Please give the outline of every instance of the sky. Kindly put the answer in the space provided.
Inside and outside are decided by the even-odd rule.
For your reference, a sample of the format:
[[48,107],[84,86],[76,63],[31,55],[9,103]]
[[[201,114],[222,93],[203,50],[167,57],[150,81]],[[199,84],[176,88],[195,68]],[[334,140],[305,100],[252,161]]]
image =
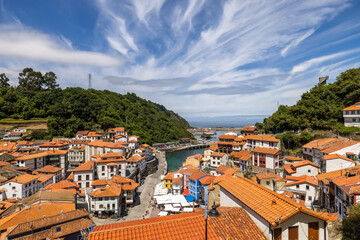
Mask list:
[[360,0],[301,0],[297,1],[265,0],[133,0],[129,1],[111,0],[31,0],[0,0],[0,73],[5,73],[11,80],[12,85],[17,85],[19,72],[26,66],[42,72],[54,71],[61,87],[88,87],[88,73],[92,74],[92,87],[96,89],[106,89],[120,93],[133,92],[139,96],[163,105],[188,119],[204,117],[243,115],[269,115],[277,110],[277,104],[292,105],[307,91],[317,84],[319,76],[329,75],[329,82],[333,82],[340,73],[350,68],[360,68]]

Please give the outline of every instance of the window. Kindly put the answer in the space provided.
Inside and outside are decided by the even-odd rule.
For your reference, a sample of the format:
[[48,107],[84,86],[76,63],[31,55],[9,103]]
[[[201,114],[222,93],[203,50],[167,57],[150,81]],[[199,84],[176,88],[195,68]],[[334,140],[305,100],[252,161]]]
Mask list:
[[86,182],[86,187],[88,188],[90,186],[89,182]]
[[296,188],[299,189],[299,185],[296,185]]
[[310,171],[312,170],[308,169],[308,173],[312,172]]
[[266,181],[266,185],[270,185],[270,181]]
[[100,203],[99,208],[104,208],[103,204],[101,204]]
[[81,181],[81,175],[78,176],[78,181]]
[[60,227],[56,227],[55,229],[55,233],[61,232],[62,231],[61,226]]
[[102,171],[105,171],[105,166],[102,166]]
[[113,208],[114,210],[115,208],[115,204],[112,204]]
[[81,183],[78,183],[80,189],[81,187],[82,189],[82,187]]
[[310,190],[309,185],[306,185],[306,190]]
[[311,201],[312,201],[312,197],[310,196],[308,196],[308,200]]
[[15,190],[16,187],[12,187],[12,190]]
[[86,180],[90,180],[90,175],[88,173],[86,176]]
[[16,194],[13,194],[14,199],[16,196]]
[[354,118],[353,117],[352,122],[356,122],[356,118]]

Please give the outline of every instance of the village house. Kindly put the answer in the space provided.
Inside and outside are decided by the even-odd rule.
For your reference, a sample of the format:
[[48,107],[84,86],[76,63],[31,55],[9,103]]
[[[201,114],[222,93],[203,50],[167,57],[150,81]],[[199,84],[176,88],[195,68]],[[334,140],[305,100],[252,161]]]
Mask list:
[[132,136],[128,137],[128,148],[132,150],[135,150],[139,145],[139,137],[137,136]]
[[136,194],[137,189],[139,184],[137,183],[133,180],[128,178],[122,177],[118,175],[114,175],[111,180],[117,184],[119,186],[121,186],[122,191],[123,195],[123,199],[122,202],[124,199],[127,208],[133,206],[135,200]]
[[210,156],[210,163],[209,167],[214,168],[216,168],[220,166],[221,165],[227,165],[228,161],[228,155],[224,153],[220,152],[213,152]]
[[86,131],[86,130],[84,131],[78,131],[75,136],[75,139],[80,140],[89,140],[87,136],[90,131]]
[[235,135],[230,134],[227,134],[219,136],[219,141],[217,143],[219,152],[224,153],[228,153],[232,152],[233,147],[233,143],[237,136]]
[[139,155],[139,154],[135,154],[126,160],[127,168],[127,169],[130,173],[130,175],[137,171],[138,171],[139,177],[139,179],[141,179],[145,176],[146,166],[146,162],[145,157]]
[[256,176],[252,178],[253,181],[269,189],[270,190],[281,194],[285,190],[285,186],[284,185],[286,181],[281,177],[278,175],[270,173],[258,173],[260,174],[256,174]]
[[278,169],[280,165],[280,158],[282,154],[282,151],[278,149],[274,148],[273,149],[267,148],[257,147],[252,150],[252,165],[256,167],[266,168],[271,169]]
[[128,142],[128,136],[126,135],[116,135],[112,138],[113,140],[113,142],[118,143],[118,142],[120,143],[127,144]]
[[42,168],[36,170],[32,173],[37,174],[52,175],[53,177],[53,183],[56,183],[62,180],[63,178],[62,172],[62,168],[56,167],[51,165],[47,165]]
[[79,190],[79,186],[77,183],[69,181],[70,180],[62,180],[56,183],[52,183],[46,186],[43,190],[46,191],[56,192],[65,193],[70,193],[74,195],[80,193]]
[[327,210],[331,212],[335,212],[335,186],[332,182],[331,183],[332,179],[336,179],[338,177],[346,176],[350,177],[358,175],[360,175],[360,166],[354,166],[356,167],[347,168],[321,174],[320,174],[316,176],[319,182],[319,194],[320,192],[319,201],[319,207]]
[[16,159],[17,163],[18,166],[23,167],[27,167],[33,170],[40,168],[42,168],[45,164],[45,156],[47,156],[47,154],[46,152],[42,152],[40,153],[28,155],[25,155]]
[[35,143],[36,142],[24,141],[18,141],[16,145],[16,150],[17,152],[28,153],[35,151],[39,148],[40,145]]
[[189,178],[194,172],[199,171],[196,168],[187,166],[188,167],[185,167],[181,169],[183,171],[181,171],[183,175],[183,194],[187,196],[188,194],[189,196]]
[[120,153],[123,155],[125,154],[125,147],[123,144],[119,143],[106,142],[98,141],[93,141],[85,145],[85,162],[89,161],[93,155],[101,155],[101,154],[113,152]]
[[237,176],[232,176],[220,182],[220,202],[221,206],[230,207],[243,207],[250,217],[264,234],[269,239],[315,239],[324,240],[329,239],[327,228],[327,221],[337,220],[333,217],[330,217],[326,214],[313,211],[301,205],[282,195],[272,191],[265,187],[245,178]]
[[242,170],[245,171],[247,170],[247,167],[252,165],[252,155],[251,151],[246,150],[242,150],[238,152],[236,151],[234,151],[229,154],[229,161],[233,166],[237,167]]
[[345,127],[360,127],[360,102],[358,102],[353,105],[350,106],[343,109],[343,113],[344,123]]
[[121,153],[117,152],[110,152],[108,153],[102,154],[96,157],[97,171],[97,175],[100,180],[110,180],[113,176],[118,175],[123,176],[121,177],[126,177],[127,175],[126,170],[127,172],[127,163],[125,158]]
[[285,156],[284,159],[284,164],[291,164],[296,162],[303,161],[304,159],[293,156]]
[[7,199],[14,198],[23,199],[28,197],[37,192],[39,187],[38,181],[38,177],[36,175],[24,174],[11,179],[1,185],[0,188],[5,190],[6,196]]
[[200,184],[199,180],[204,177],[208,175],[207,174],[199,171],[195,171],[197,172],[192,173],[189,178],[189,195],[191,195],[196,199],[198,199],[200,192]]
[[252,150],[258,147],[263,148],[280,149],[280,140],[273,136],[269,135],[248,135],[244,138],[246,139],[246,144],[243,149]]
[[90,194],[91,199],[90,200],[91,210],[96,216],[100,217],[104,215],[108,217],[112,217],[117,218],[121,216],[121,214],[124,210],[121,203],[121,187],[111,181],[108,181],[108,186],[95,190]]
[[5,135],[4,138],[6,140],[15,140],[20,139],[23,135],[25,133],[21,132],[10,132],[10,133]]
[[193,167],[198,168],[200,167],[203,160],[203,156],[201,154],[198,154],[194,155],[187,157],[184,163],[183,162],[183,166],[190,165],[195,166]]
[[319,166],[307,160],[302,160],[304,161],[299,161],[291,164],[287,164],[283,166],[284,170],[284,177],[291,175],[289,176],[299,176],[306,175],[314,177],[319,174]]
[[36,174],[38,181],[38,188],[41,189],[45,187],[50,184],[54,183],[54,181],[55,175],[53,174]]
[[320,169],[324,169],[324,155],[338,154],[344,156],[348,155],[345,153],[351,153],[355,155],[359,155],[360,151],[360,142],[356,141],[349,140],[345,140],[334,138],[324,138],[322,139],[318,139],[310,142],[304,145],[302,150],[304,159],[309,160],[316,164],[320,166]]
[[342,176],[334,178],[329,183],[334,185],[335,194],[335,200],[334,204],[335,208],[335,212],[338,212],[341,218],[345,218],[348,214],[352,206],[357,203],[360,203],[360,174],[358,174],[354,176],[348,176],[347,174],[344,176]]
[[286,179],[285,187],[286,191],[291,192],[297,197],[293,197],[297,199],[298,199],[300,204],[302,204],[309,208],[310,208],[316,199],[316,197],[318,186],[318,179],[307,175],[302,175],[304,176],[288,176],[284,179]]
[[95,180],[96,169],[95,162],[96,161],[91,160],[82,164],[78,167],[74,169],[67,179],[68,180],[72,181],[78,184],[78,185],[81,190],[85,190],[86,188],[90,188],[91,184],[91,182]]
[[[56,215],[48,216],[50,215],[45,215],[41,218],[34,220],[29,221],[26,217],[23,221],[19,221],[17,225],[14,224],[14,227],[10,227],[7,231],[1,234],[1,238],[10,240],[15,239],[81,239],[91,226],[94,224],[86,210],[82,209],[83,210],[74,210],[66,212],[62,212]],[[39,206],[31,206],[35,209],[31,212],[29,208],[26,214],[31,214],[38,209],[44,207],[41,205]]]
[[16,151],[16,143],[14,142],[0,142],[0,153],[10,153]]
[[331,154],[329,155],[324,155],[323,157],[324,161],[323,162],[323,167],[322,171],[325,173],[334,171],[346,168],[353,167],[356,165],[356,162],[344,156],[337,154]]
[[54,139],[50,142],[46,142],[40,145],[39,148],[40,151],[60,150],[67,150],[69,147],[69,141],[67,140],[56,140]]
[[90,131],[87,136],[88,140],[93,141],[103,141],[103,135],[98,133],[94,131]]
[[241,129],[241,133],[246,136],[249,135],[256,135],[258,132],[256,126],[252,125],[250,126],[246,126]]
[[68,161],[68,171],[71,171],[77,167],[81,164],[85,162],[85,147],[84,145],[82,146],[74,146],[68,150],[68,157],[67,155]]

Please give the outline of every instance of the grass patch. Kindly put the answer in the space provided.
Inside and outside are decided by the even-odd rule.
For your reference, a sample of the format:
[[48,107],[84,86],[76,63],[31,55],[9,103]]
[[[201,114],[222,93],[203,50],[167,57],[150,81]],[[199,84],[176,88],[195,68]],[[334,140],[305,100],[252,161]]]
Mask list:
[[38,123],[46,123],[47,119],[33,119],[27,120],[21,119],[5,118],[0,120],[0,124],[17,124],[22,125]]

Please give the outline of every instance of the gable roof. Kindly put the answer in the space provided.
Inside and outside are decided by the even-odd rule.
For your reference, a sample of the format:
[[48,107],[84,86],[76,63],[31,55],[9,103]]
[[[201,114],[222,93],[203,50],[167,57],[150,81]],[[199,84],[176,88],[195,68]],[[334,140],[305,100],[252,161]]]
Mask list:
[[218,137],[220,138],[218,139],[224,139],[233,140],[238,136],[234,135],[222,135]]
[[67,180],[62,180],[58,182],[50,184],[45,187],[44,186],[44,190],[48,190],[61,189],[77,189],[78,191],[79,187],[78,184],[74,182],[71,182]]
[[293,161],[303,161],[304,159],[293,156],[287,156],[283,158],[286,160]]
[[266,154],[275,155],[281,153],[282,151],[278,149],[273,149],[258,147],[256,147],[256,148],[252,150],[252,152],[257,153],[262,153]]
[[356,141],[345,140],[334,138],[325,138],[321,139],[317,139],[310,142],[304,145],[303,148],[313,149],[317,149],[324,153],[329,154],[337,151],[344,148],[360,143],[360,142]]
[[290,199],[250,180],[239,176],[233,176],[219,183],[220,186],[259,215],[260,216],[275,227],[299,213],[307,214],[325,221],[330,220],[322,214],[311,210],[300,205],[294,202]]
[[23,174],[25,175],[20,175],[15,177],[15,178],[8,180],[7,183],[10,182],[14,182],[22,184],[25,184],[34,180],[38,178],[38,176],[37,175]]
[[260,179],[259,180],[271,178],[278,179],[283,179],[278,175],[270,173],[258,173],[260,174],[256,174],[256,178]]
[[356,162],[344,156],[337,154],[331,154],[329,155],[325,155],[323,156],[324,160],[327,160],[340,159],[348,161],[355,163],[356,163]]
[[360,175],[360,165],[359,165],[357,166],[356,166],[348,168],[338,170],[325,173],[321,174],[319,174],[316,176],[318,180],[322,181],[326,184],[329,184],[329,179],[330,181],[333,177],[334,178],[341,176],[345,176],[347,171],[352,172],[358,172]]
[[243,131],[251,131],[252,132],[256,130],[256,126],[252,125],[248,126],[246,126],[241,129]]
[[239,151],[234,151],[229,154],[229,155],[231,158],[235,158],[242,161],[246,161],[250,160],[252,156],[251,151],[247,150],[243,150]]
[[90,160],[90,161],[84,163],[79,166],[72,171],[73,174],[73,172],[88,171],[92,171],[94,170],[95,162],[94,160]]
[[197,180],[207,175],[209,175],[203,172],[197,171],[196,171],[190,175],[189,178],[192,180]]
[[360,102],[358,102],[350,106],[343,109],[343,111],[359,110],[360,110]]
[[245,139],[250,140],[261,141],[274,142],[278,142],[281,141],[274,136],[270,135],[248,135],[244,137]]
[[318,179],[315,178],[307,175],[303,175],[298,177],[291,176],[287,176],[286,178],[287,182],[283,185],[286,186],[290,186],[299,184],[306,183],[316,186],[318,186]]
[[[182,213],[180,214],[170,215],[162,217],[157,217],[139,220],[96,226],[93,231],[89,234],[89,240],[108,239],[106,240],[119,239],[132,239],[136,240],[149,239],[165,240],[202,239],[204,238],[205,226],[204,215],[201,213]],[[263,234],[248,215],[243,208],[223,208],[221,207],[217,210],[222,214],[218,217],[208,217],[208,239],[229,239],[229,237],[233,239],[266,239]]]
[[62,170],[62,168],[53,166],[51,165],[47,165],[42,168],[38,169],[37,169],[33,172],[46,173],[56,173]]
[[213,157],[220,157],[220,158],[224,156],[225,154],[226,153],[214,152],[213,153],[212,152],[210,156]]

